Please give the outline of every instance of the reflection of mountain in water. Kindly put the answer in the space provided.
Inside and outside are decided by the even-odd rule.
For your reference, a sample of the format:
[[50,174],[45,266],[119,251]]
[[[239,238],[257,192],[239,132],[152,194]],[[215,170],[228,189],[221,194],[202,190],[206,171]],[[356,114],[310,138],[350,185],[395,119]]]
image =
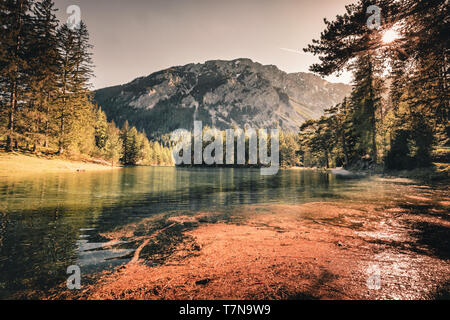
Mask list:
[[[254,203],[285,202],[302,202],[314,199],[337,197],[345,185],[330,175],[323,173],[296,171],[283,171],[273,177],[261,177],[259,169],[194,169],[139,167],[107,172],[88,172],[75,175],[71,174],[47,175],[24,181],[7,180],[0,183],[0,205],[3,215],[0,233],[0,297],[4,298],[15,292],[21,292],[27,289],[40,289],[53,288],[67,280],[66,268],[76,263],[87,273],[114,266],[126,262],[137,245],[133,243],[104,244],[110,240],[100,235],[161,213],[188,214],[198,211],[232,211],[233,206]],[[137,231],[151,234],[152,230]],[[156,220],[155,229],[160,226]]]

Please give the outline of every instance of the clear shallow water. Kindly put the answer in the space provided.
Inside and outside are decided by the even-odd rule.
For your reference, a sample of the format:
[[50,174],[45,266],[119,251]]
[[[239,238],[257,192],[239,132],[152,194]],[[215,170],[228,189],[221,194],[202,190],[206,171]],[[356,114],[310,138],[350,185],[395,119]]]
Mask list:
[[394,200],[397,196],[395,184],[365,179],[343,179],[328,173],[301,170],[281,171],[275,176],[262,177],[257,169],[197,169],[138,167],[112,171],[44,175],[26,179],[16,179],[1,178],[0,186],[0,298],[8,298],[13,294],[31,290],[45,290],[63,282],[67,279],[66,268],[71,265],[79,265],[85,274],[109,268],[126,262],[132,249],[111,248],[103,249],[106,241],[100,234],[162,212],[193,212],[207,210],[232,210],[235,206],[260,203],[302,203],[314,201],[383,201]]

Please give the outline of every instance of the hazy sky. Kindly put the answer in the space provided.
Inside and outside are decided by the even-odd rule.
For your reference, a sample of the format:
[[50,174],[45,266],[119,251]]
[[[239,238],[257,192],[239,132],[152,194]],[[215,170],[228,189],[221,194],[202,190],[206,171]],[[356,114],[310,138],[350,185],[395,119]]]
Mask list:
[[[309,67],[318,58],[294,51],[303,49],[314,38],[318,38],[324,27],[323,18],[333,19],[338,13],[343,13],[345,5],[356,0],[108,0],[54,0],[59,10],[58,15],[62,22],[67,19],[66,8],[70,5],[77,4],[81,9],[81,14],[88,27],[94,47],[95,78],[93,83],[96,88],[126,83],[138,77],[147,75],[168,67],[217,59],[249,58],[263,64],[272,64],[287,72],[307,72]],[[335,82],[350,82],[350,76],[346,74],[338,78],[329,76],[328,80]]]

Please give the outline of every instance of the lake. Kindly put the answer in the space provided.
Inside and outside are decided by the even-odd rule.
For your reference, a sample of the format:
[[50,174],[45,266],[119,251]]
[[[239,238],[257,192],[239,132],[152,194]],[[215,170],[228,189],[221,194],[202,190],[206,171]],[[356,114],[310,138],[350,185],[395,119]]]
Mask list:
[[164,213],[181,214],[209,211],[226,212],[232,216],[235,208],[249,204],[271,204],[276,203],[297,204],[320,201],[393,202],[402,197],[398,188],[403,182],[394,182],[368,178],[347,179],[325,172],[301,170],[284,170],[273,176],[260,176],[260,169],[196,169],[165,167],[137,167],[108,171],[37,175],[32,178],[2,178],[0,185],[0,298],[5,299],[24,292],[45,291],[65,282],[68,276],[66,272],[68,265],[79,265],[84,275],[110,269],[129,261],[136,248],[136,244],[112,243],[102,235],[134,222]]

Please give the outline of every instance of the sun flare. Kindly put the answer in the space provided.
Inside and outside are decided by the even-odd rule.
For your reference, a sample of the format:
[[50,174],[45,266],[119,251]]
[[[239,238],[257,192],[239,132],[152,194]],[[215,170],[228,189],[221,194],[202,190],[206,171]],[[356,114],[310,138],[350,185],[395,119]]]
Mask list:
[[383,35],[382,39],[383,43],[387,44],[391,43],[396,40],[400,38],[400,36],[398,32],[394,29],[388,29]]

